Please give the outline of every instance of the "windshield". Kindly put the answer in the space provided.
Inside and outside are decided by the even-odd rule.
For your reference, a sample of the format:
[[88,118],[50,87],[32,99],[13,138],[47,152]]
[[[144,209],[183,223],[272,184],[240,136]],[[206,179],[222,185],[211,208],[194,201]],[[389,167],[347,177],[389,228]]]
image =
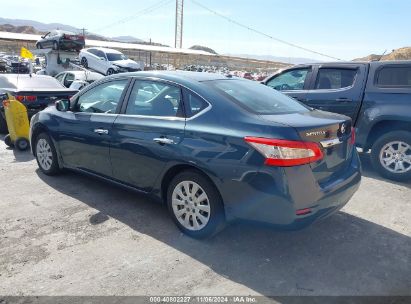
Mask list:
[[243,80],[236,80],[218,80],[206,82],[209,86],[217,90],[221,94],[253,113],[262,114],[280,114],[310,111],[307,108],[295,100],[262,84],[255,82]]
[[126,57],[125,55],[120,53],[121,54],[115,53],[106,53],[108,61],[112,61],[125,60],[127,59],[127,55]]

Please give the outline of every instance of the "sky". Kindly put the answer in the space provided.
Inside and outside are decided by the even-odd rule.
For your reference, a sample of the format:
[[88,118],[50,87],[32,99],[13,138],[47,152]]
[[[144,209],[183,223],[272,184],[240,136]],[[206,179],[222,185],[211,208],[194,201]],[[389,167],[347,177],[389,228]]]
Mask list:
[[[411,1],[407,0],[278,0],[195,0],[205,6],[240,23],[274,37],[338,58],[346,60],[365,56],[373,53],[380,54],[400,47],[411,46],[410,21]],[[29,19],[47,23],[57,22],[87,29],[91,32],[108,36],[124,36],[128,35],[169,45],[174,46],[175,0],[63,0],[48,0],[20,1],[0,0],[1,11],[0,18]],[[203,45],[213,48],[219,53],[265,55],[288,57],[300,57],[323,60],[330,59],[274,41],[230,22],[200,7],[191,0],[184,0],[183,47],[187,48],[193,45]]]

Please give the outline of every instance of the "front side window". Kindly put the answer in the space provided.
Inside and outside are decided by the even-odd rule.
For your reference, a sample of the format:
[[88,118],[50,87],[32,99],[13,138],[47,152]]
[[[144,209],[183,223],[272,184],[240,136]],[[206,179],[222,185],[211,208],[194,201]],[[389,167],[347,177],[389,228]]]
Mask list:
[[267,82],[267,86],[268,86],[280,91],[287,90],[303,90],[309,69],[295,69],[283,73],[273,78]]
[[376,82],[377,86],[386,87],[411,87],[411,66],[388,66],[382,68],[379,72],[377,76],[377,80]]
[[126,86],[127,86],[128,80],[124,79],[125,80],[117,80],[104,83],[93,88],[87,91],[87,92],[80,96],[75,107],[75,111],[79,112],[98,113],[115,113],[116,109],[121,98],[123,92]]
[[136,81],[130,95],[126,110],[126,114],[133,115],[138,115],[162,117],[183,117],[183,111],[181,99],[181,91],[179,87],[163,83],[150,81]]
[[233,80],[222,80],[208,81],[207,84],[212,88],[230,100],[244,108],[250,112],[258,114],[281,114],[301,112],[308,112],[309,110],[304,106],[298,102],[284,94],[283,94],[257,82],[253,82],[248,80]]
[[351,69],[329,68],[320,68],[318,74],[315,86],[315,90],[325,89],[323,90],[332,89],[340,89],[349,87],[353,85],[357,74],[357,69]]

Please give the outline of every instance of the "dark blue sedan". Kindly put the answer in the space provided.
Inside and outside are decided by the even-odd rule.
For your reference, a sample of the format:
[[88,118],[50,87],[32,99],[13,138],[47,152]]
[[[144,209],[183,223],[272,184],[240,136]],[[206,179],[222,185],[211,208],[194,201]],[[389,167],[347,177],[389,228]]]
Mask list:
[[138,72],[106,77],[84,89],[68,101],[61,101],[34,116],[31,122],[31,137],[32,149],[42,172],[48,175],[57,174],[64,168],[80,171],[157,197],[166,204],[174,221],[183,232],[194,237],[206,237],[219,231],[228,220],[245,219],[292,229],[303,227],[340,209],[348,202],[359,186],[361,175],[360,163],[354,144],[355,136],[348,117],[312,109],[259,83],[215,74],[186,72]]

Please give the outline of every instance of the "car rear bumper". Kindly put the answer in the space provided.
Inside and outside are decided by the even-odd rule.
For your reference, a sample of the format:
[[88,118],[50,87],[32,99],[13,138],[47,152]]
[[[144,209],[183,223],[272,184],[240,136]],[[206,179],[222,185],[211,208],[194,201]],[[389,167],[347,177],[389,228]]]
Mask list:
[[[312,175],[304,174],[304,166],[286,168],[281,172],[278,167],[271,169],[271,174],[267,171],[257,173],[241,185],[237,185],[237,190],[235,194],[222,196],[226,207],[226,215],[228,220],[240,219],[277,226],[282,229],[300,229],[318,220],[326,217],[338,211],[350,200],[359,187],[361,179],[361,166],[357,152],[354,152],[350,166],[339,176],[325,186],[321,186],[312,180]],[[296,215],[296,210],[310,208],[310,213],[303,215]]]

